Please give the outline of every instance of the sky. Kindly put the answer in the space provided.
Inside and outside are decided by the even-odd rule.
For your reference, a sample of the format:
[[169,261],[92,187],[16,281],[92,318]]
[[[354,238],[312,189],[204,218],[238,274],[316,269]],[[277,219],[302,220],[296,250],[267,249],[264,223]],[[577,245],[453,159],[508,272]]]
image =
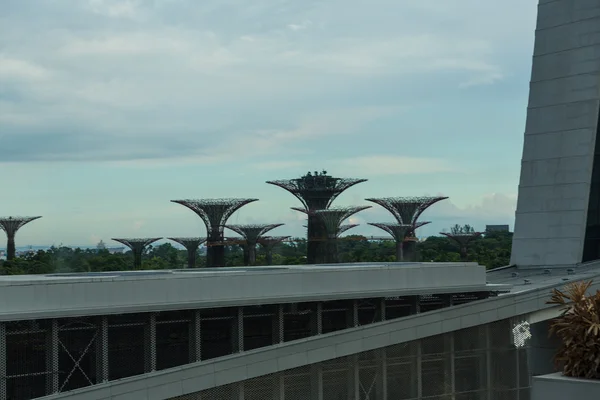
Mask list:
[[[204,236],[206,228],[195,214],[170,199],[248,197],[261,199],[235,213],[228,223],[286,223],[271,234],[302,236],[303,215],[289,209],[300,204],[292,195],[264,181],[299,177],[309,171],[326,169],[333,176],[369,179],[343,193],[334,205],[368,205],[364,198],[433,195],[450,196],[424,213],[422,219],[433,222],[417,231],[419,236],[434,235],[458,222],[483,230],[487,224],[513,224],[521,159],[536,14],[536,0],[78,0],[0,0],[0,170],[4,181],[0,199],[0,215],[43,215],[17,233],[17,245],[91,245],[117,237]],[[351,220],[362,225],[347,233],[384,236],[383,232],[366,222],[392,222],[392,215],[375,204]]]

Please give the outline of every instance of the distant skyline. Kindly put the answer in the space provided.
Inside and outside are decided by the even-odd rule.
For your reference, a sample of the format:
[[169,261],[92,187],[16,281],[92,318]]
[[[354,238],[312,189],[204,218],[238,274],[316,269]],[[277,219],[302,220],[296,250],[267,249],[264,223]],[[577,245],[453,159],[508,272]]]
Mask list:
[[[102,239],[109,247],[117,247],[110,237],[204,236],[205,228],[197,215],[169,200],[181,198],[253,197],[261,199],[234,214],[229,223],[286,223],[271,234],[304,236],[303,215],[288,208],[301,204],[284,190],[266,184],[265,180],[295,178],[309,171],[326,169],[333,176],[369,179],[340,196],[334,205],[370,205],[364,198],[445,194],[451,198],[424,212],[422,219],[434,222],[418,230],[418,236],[434,235],[458,222],[483,230],[486,224],[508,224],[513,228],[529,84],[537,0],[400,0],[348,1],[234,0],[1,0],[0,5],[0,161],[4,185],[0,199],[0,216],[43,215],[16,234],[17,246],[61,244],[93,247]],[[386,235],[365,223],[393,221],[391,214],[377,206],[357,214],[353,222],[362,224],[346,234]]]

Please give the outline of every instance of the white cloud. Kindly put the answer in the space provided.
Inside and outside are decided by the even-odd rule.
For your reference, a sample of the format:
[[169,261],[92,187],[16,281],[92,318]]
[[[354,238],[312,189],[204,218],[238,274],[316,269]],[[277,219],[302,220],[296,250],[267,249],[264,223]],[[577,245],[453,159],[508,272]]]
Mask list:
[[48,78],[50,74],[48,70],[34,63],[0,54],[0,81],[5,80],[13,80],[13,79],[29,81],[37,81],[43,79]]
[[338,170],[342,170],[349,175],[373,176],[392,175],[417,174],[423,174],[445,172],[457,172],[456,165],[445,160],[429,158],[412,157],[388,155],[367,155],[363,156],[336,160],[337,159],[330,160],[329,164],[334,168]]

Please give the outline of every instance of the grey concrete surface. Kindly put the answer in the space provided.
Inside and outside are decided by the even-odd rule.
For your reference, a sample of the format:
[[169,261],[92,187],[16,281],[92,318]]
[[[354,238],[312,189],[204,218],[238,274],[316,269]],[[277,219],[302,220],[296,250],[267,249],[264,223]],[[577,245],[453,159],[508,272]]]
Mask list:
[[[546,304],[552,287],[562,287],[561,283],[534,289],[530,291],[514,293],[427,313],[419,314],[410,317],[382,322],[259,349],[224,357],[101,384],[61,394],[43,397],[47,400],[67,399],[72,400],[99,400],[106,399],[131,400],[173,397],[289,369],[431,336],[510,318],[521,321],[540,322],[538,313],[555,307]],[[592,285],[592,290],[600,289],[600,280]],[[160,393],[161,397],[153,397],[153,393]],[[555,314],[547,313],[548,319]]]
[[541,0],[539,4],[528,110],[525,131],[525,136],[511,262],[520,267],[546,267],[573,265],[581,262],[582,257],[591,179],[591,173],[600,102],[600,0]]
[[578,400],[595,400],[600,399],[600,380],[594,380],[570,378],[565,377],[560,373],[554,373],[549,375],[535,376],[534,375],[532,385],[531,400],[565,400],[569,399]]
[[486,268],[473,263],[382,263],[329,266],[300,266],[261,268],[231,268],[161,271],[142,271],[138,274],[134,273],[78,274],[46,276],[0,276],[0,320],[4,321],[43,318],[189,309],[246,305],[269,304],[316,300],[344,299],[493,290],[486,283]]

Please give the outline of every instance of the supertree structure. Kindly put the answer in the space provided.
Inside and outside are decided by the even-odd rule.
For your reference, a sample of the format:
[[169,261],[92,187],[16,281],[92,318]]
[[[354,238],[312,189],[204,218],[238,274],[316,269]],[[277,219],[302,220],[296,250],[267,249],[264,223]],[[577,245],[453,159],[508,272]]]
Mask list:
[[226,225],[227,228],[241,235],[245,243],[243,244],[244,252],[244,265],[254,265],[256,262],[256,246],[259,239],[261,237],[266,233],[280,226],[284,225],[282,222],[277,224],[258,224],[236,225]]
[[41,218],[41,216],[27,217],[14,217],[4,217],[0,218],[0,227],[6,232],[7,238],[7,260],[11,260],[15,258],[16,253],[15,238],[17,231],[25,225],[34,220]]
[[431,222],[417,222],[414,224],[382,223],[368,223],[368,224],[379,228],[387,232],[394,238],[396,245],[396,261],[404,261],[404,243],[414,232],[418,228]]
[[332,208],[325,210],[318,210],[313,212],[309,212],[309,215],[314,214],[320,219],[324,227],[326,235],[326,247],[327,251],[323,262],[328,263],[335,263],[338,261],[337,240],[340,234],[358,225],[356,224],[342,225],[343,221],[355,214],[366,209],[371,208],[371,206],[356,206],[352,207],[342,207]]
[[316,171],[313,173],[309,172],[305,175],[297,179],[267,181],[267,183],[283,188],[295,196],[301,202],[303,207],[295,210],[300,210],[308,214],[307,233],[307,264],[313,264],[321,260],[326,252],[324,244],[322,240],[326,235],[325,229],[319,218],[310,212],[328,209],[336,198],[343,192],[349,188],[355,185],[366,181],[366,179],[344,178],[338,178],[330,175],[325,171],[320,172]]
[[280,243],[290,238],[290,236],[264,236],[258,239],[258,244],[265,250],[266,262],[267,265],[272,265],[272,251],[275,246]]
[[432,205],[440,201],[449,198],[444,196],[426,196],[424,197],[402,197],[380,198],[370,198],[365,200],[378,204],[393,214],[398,223],[402,225],[414,225],[423,212]]
[[172,202],[180,204],[194,211],[203,221],[206,227],[207,235],[207,267],[221,267],[225,265],[224,227],[227,221],[232,214],[243,206],[252,202],[258,201],[258,199],[241,199],[222,198],[218,199],[198,199],[172,200]]
[[199,246],[205,242],[206,242],[206,238],[194,237],[171,237],[169,239],[178,243],[185,247],[187,251],[187,257],[188,261],[187,268],[195,268],[196,264],[196,257]]
[[473,231],[469,232],[452,232],[450,233],[440,232],[440,234],[445,236],[455,242],[459,246],[460,250],[461,261],[467,261],[468,248],[471,242],[481,236],[483,232],[476,232]]
[[119,242],[130,248],[132,252],[134,257],[133,268],[137,270],[141,269],[142,263],[142,257],[143,253],[147,246],[162,238],[112,238],[112,240]]

